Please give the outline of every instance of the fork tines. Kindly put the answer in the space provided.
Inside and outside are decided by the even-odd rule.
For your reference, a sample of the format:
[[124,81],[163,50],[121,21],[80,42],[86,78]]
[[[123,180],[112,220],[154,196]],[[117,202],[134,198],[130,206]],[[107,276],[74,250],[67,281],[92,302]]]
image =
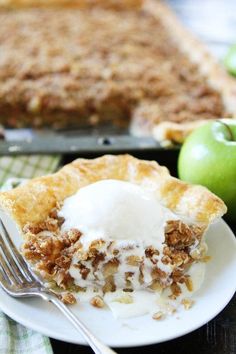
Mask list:
[[12,240],[2,220],[0,220],[0,282],[2,286],[5,290],[9,290],[11,288],[15,288],[20,285],[33,284],[36,280],[36,279],[26,262],[17,249]]

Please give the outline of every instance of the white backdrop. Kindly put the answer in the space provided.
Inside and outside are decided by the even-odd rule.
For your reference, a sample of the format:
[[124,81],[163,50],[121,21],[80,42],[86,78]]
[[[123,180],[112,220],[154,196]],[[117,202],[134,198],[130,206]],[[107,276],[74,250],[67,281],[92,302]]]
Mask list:
[[208,44],[211,51],[220,58],[224,56],[228,47],[232,44],[236,44],[236,0],[167,0],[172,7],[188,28],[197,35],[200,39]]

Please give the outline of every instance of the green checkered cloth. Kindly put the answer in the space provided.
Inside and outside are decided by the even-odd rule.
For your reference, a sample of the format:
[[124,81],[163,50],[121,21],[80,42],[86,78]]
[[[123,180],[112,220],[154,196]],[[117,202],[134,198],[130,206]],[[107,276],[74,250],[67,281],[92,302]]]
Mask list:
[[[49,338],[42,335],[17,323],[4,314],[0,312],[0,354],[51,354],[53,353]],[[15,178],[31,178],[51,173],[57,169],[60,161],[60,156],[33,155],[31,156],[7,157],[0,157],[0,186],[4,185],[4,189],[11,189]],[[7,180],[12,181],[8,184]]]
[[17,323],[2,313],[0,313],[0,354],[29,354],[27,353],[35,354],[51,354],[53,353],[49,338],[42,335]]
[[57,156],[37,155],[33,155],[29,156],[24,156],[14,157],[8,156],[4,157],[0,157],[0,186],[8,179],[13,177],[22,178],[31,178],[36,177],[53,172],[55,171],[59,163],[60,157],[56,155]]

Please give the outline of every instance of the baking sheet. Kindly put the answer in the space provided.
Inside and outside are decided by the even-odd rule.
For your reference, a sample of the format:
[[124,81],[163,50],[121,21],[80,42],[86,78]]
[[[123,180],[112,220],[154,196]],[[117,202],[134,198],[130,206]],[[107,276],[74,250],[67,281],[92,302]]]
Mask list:
[[142,151],[153,151],[163,149],[157,141],[150,137],[144,137],[140,138],[129,135],[126,131],[119,133],[113,129],[109,130],[104,128],[104,130],[89,131],[90,133],[83,134],[82,130],[74,131],[64,131],[56,132],[48,130],[38,131],[31,129],[6,130],[6,139],[0,141],[0,155],[43,154],[48,153],[73,154],[87,154],[95,152],[108,153]]
[[[134,137],[129,134],[128,130],[109,126],[101,126],[97,128],[85,127],[79,130],[65,131],[55,131],[45,130],[39,131],[31,129],[16,129],[6,130],[6,140],[0,140],[0,155],[34,154],[55,153],[70,154],[99,152],[104,153],[112,152],[111,153],[127,151],[160,151],[165,149],[151,137],[141,138]],[[207,44],[211,52],[221,60],[225,54],[229,45],[236,41],[234,36],[236,29],[236,2],[232,0],[226,2],[221,0],[201,0],[197,1],[181,0],[168,0],[168,2],[180,18],[187,28],[197,35],[201,40]],[[172,147],[173,150],[178,147]]]

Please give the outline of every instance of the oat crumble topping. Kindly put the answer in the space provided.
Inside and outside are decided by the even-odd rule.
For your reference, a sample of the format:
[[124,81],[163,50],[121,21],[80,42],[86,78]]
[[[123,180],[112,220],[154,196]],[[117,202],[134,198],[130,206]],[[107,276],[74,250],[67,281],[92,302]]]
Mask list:
[[160,320],[164,318],[165,316],[165,314],[161,311],[157,311],[159,312],[154,313],[152,317],[154,320]]
[[105,305],[104,301],[100,296],[96,296],[92,298],[90,302],[91,305],[98,308],[103,308]]
[[194,302],[194,300],[187,298],[183,299],[182,298],[181,304],[183,305],[186,310],[188,310],[193,306]]
[[[130,252],[124,259],[126,264],[130,270],[124,273],[124,278],[125,285],[122,290],[127,294],[125,302],[130,298],[133,290],[134,281],[138,281],[140,285],[155,291],[170,287],[171,291],[170,299],[176,299],[181,293],[181,284],[185,284],[189,291],[193,290],[192,282],[190,276],[186,273],[192,263],[196,261],[191,255],[191,247],[196,244],[201,245],[201,238],[204,230],[198,226],[185,224],[179,220],[171,220],[166,223],[165,232],[165,240],[164,255],[161,260],[164,265],[171,265],[172,269],[171,275],[159,268],[158,261],[159,251],[152,246],[150,246],[145,249],[142,257],[135,254],[135,247],[130,245],[118,250],[114,241],[107,243],[101,239],[91,242],[88,250],[84,250],[80,240],[82,234],[78,229],[72,229],[66,232],[60,231],[64,220],[58,216],[56,207],[50,214],[46,221],[35,225],[25,225],[24,230],[26,240],[23,246],[23,252],[25,257],[34,267],[37,272],[49,283],[52,288],[70,291],[64,295],[60,295],[65,303],[73,303],[76,301],[74,297],[70,292],[75,292],[84,291],[85,287],[76,285],[73,278],[69,272],[75,252],[78,258],[78,262],[72,265],[80,271],[81,279],[85,281],[90,278],[94,284],[99,283],[98,271],[100,270],[104,281],[102,288],[103,293],[112,292],[117,289],[115,278],[116,274],[119,270],[121,260],[120,255],[126,252]],[[150,266],[149,270],[151,278],[151,284],[145,284],[145,257],[149,262]],[[103,299],[96,295],[91,301],[91,304],[96,307],[104,307]],[[134,273],[138,271],[138,279],[134,280]],[[205,258],[204,251],[200,257]],[[182,302],[186,308],[186,302]]]
[[207,80],[178,48],[160,21],[144,10],[132,10],[116,11],[99,7],[88,9],[42,9],[0,10],[0,49],[1,53],[0,68],[0,105],[1,123],[11,127],[33,126],[38,127],[47,126],[59,128],[67,126],[80,126],[84,124],[94,125],[110,121],[122,126],[127,126],[131,120],[139,122],[144,131],[148,131],[153,124],[164,121],[182,122],[223,117],[227,115],[220,94],[208,85]]

